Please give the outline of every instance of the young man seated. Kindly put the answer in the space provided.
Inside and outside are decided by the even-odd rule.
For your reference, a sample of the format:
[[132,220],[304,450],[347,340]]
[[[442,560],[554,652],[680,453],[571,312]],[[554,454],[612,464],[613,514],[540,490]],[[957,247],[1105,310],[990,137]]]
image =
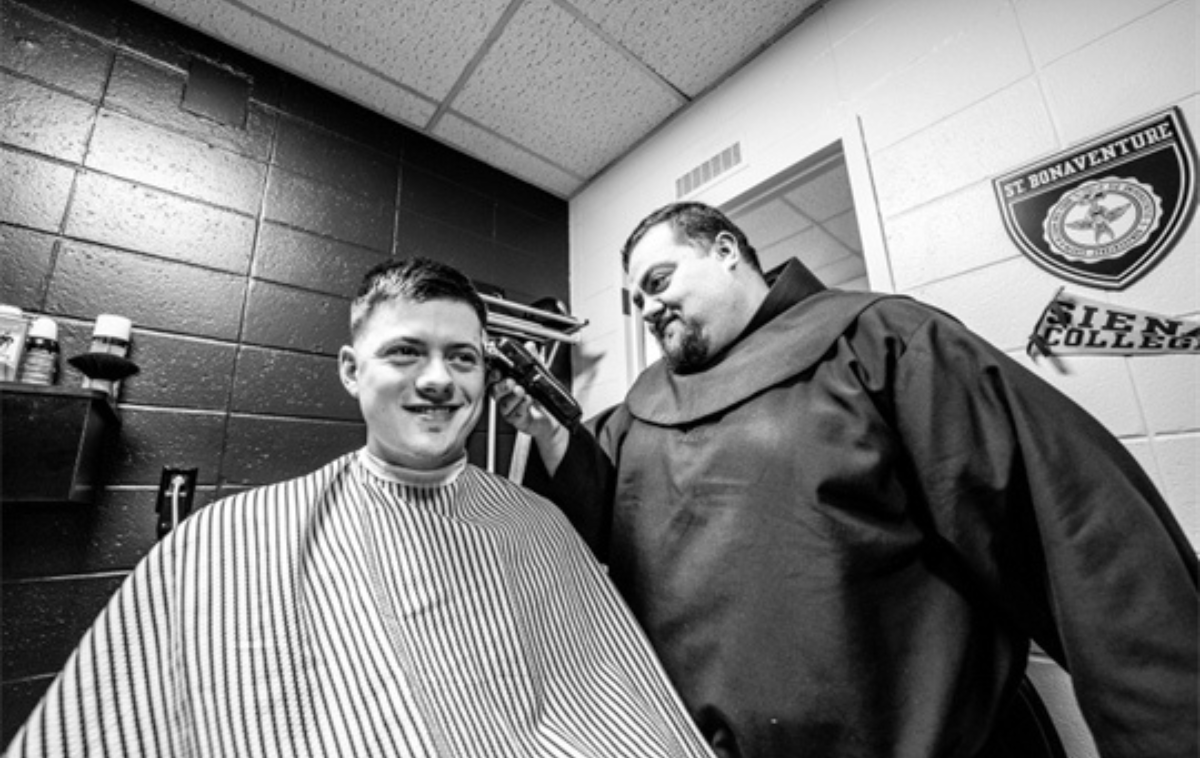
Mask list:
[[367,428],[367,445],[301,478],[219,500],[180,525],[144,558],[102,613],[12,744],[8,755],[239,756],[696,756],[709,755],[638,627],[592,556],[554,505],[467,463],[465,445],[485,397],[484,304],[465,275],[435,261],[412,259],[387,263],[369,272],[351,309],[351,342],[339,354],[341,381],[360,404]]

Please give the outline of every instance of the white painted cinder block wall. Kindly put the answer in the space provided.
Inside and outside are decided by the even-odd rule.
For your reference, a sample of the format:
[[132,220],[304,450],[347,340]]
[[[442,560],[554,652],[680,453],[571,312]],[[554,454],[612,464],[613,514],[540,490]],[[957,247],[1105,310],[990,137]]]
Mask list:
[[[1128,446],[1163,491],[1194,545],[1200,545],[1200,356],[1067,359],[1068,376],[1024,357],[1025,340],[1047,300],[1063,283],[1022,257],[1004,230],[990,182],[994,176],[1169,106],[1180,106],[1193,135],[1200,129],[1198,42],[1200,0],[832,0],[826,7],[592,183],[570,202],[572,309],[590,321],[576,354],[576,389],[589,414],[620,401],[632,379],[632,329],[621,313],[619,247],[641,216],[674,199],[674,178],[734,142],[741,141],[747,164],[711,185],[697,199],[716,204],[728,201],[834,141],[844,141],[872,289],[908,294],[945,309],[1081,403]],[[1121,293],[1067,286],[1071,293],[1174,316],[1200,316],[1200,223],[1194,220],[1183,239],[1153,271]],[[1035,658],[1030,670],[1056,718],[1072,758],[1095,756],[1094,748],[1073,707],[1069,679],[1049,662]]]

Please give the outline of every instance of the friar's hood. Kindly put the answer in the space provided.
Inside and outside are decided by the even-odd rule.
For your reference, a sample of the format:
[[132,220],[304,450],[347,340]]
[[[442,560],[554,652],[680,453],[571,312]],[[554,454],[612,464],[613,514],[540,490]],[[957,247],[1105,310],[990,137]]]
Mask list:
[[712,365],[695,373],[677,374],[669,370],[661,359],[649,367],[637,378],[626,399],[626,404],[633,416],[647,423],[666,426],[691,423],[729,408],[808,369],[818,361],[864,309],[886,295],[879,293],[854,293],[828,289],[800,262],[794,259],[787,263],[772,288],[792,288],[799,296],[796,301],[769,321],[743,337]]

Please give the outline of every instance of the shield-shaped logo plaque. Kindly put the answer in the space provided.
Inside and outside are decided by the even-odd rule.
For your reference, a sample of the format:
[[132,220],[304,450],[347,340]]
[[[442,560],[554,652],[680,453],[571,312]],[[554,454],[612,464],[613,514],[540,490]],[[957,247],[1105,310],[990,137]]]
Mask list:
[[992,181],[1008,234],[1027,257],[1054,275],[1079,284],[1107,290],[1122,290],[1152,269],[1182,235],[1194,210],[1196,156],[1181,115],[1177,107],[1148,117],[1079,146],[1022,167]]

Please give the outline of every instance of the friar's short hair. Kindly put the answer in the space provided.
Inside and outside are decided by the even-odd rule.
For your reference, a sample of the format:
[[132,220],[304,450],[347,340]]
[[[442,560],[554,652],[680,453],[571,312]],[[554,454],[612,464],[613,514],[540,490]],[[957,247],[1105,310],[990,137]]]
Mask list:
[[755,271],[762,272],[756,251],[749,242],[744,232],[718,209],[701,203],[686,202],[667,205],[655,211],[642,220],[627,240],[621,250],[623,268],[627,272],[632,251],[650,229],[662,223],[669,223],[679,239],[711,246],[719,234],[728,233],[735,239],[743,257]]

